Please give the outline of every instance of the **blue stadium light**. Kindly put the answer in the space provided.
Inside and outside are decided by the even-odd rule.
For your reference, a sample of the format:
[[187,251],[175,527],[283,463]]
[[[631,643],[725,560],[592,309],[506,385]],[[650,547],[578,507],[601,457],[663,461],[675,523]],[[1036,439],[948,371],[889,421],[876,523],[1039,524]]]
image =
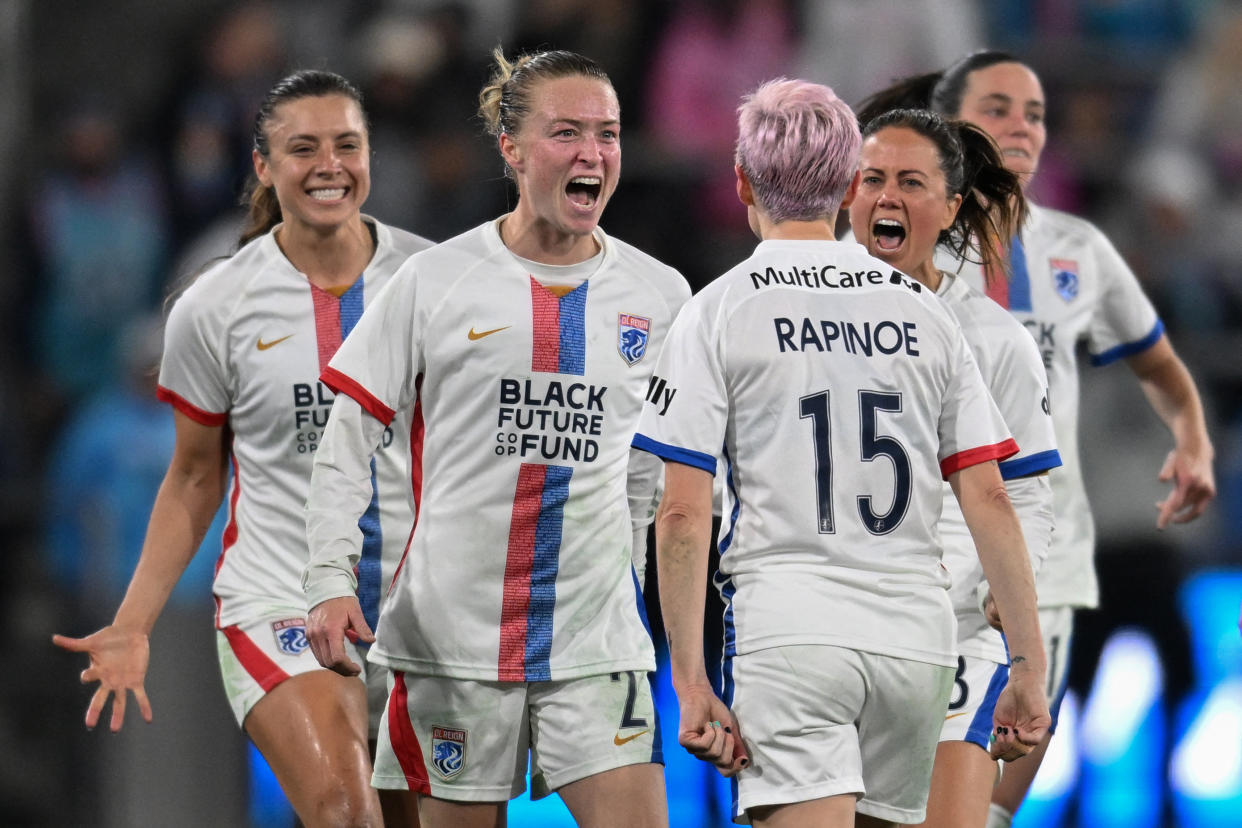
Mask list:
[[1126,627],[1110,637],[1103,648],[1081,724],[1082,781],[1079,802],[1079,824],[1109,828],[1156,828],[1160,821],[1164,790],[1162,784],[1165,746],[1164,674],[1156,644],[1146,632]]
[[1080,773],[1080,757],[1078,745],[1079,702],[1075,692],[1068,690],[1062,703],[1057,732],[1051,740],[1048,751],[1026,799],[1014,818],[1012,828],[1051,828],[1062,824],[1078,784]]

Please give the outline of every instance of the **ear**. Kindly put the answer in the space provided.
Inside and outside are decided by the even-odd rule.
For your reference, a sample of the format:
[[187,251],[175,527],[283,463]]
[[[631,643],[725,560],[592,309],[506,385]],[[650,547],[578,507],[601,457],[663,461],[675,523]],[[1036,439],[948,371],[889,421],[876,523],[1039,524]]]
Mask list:
[[947,230],[954,222],[963,200],[962,194],[956,194],[946,203],[946,216],[941,228],[941,230]]
[[522,155],[520,147],[517,141],[510,135],[506,132],[502,132],[498,138],[498,145],[501,156],[508,165],[515,173],[518,172],[522,162]]
[[856,171],[851,181],[843,198],[839,209],[844,210],[848,208],[856,198],[860,183],[860,179],[861,175],[860,171]]
[[272,187],[272,180],[270,170],[270,166],[266,158],[261,155],[257,149],[252,149],[252,161],[256,175],[259,181],[263,186],[268,188]]
[[740,165],[735,165],[735,172],[737,179],[736,189],[740,202],[749,208],[755,206],[755,197],[750,183],[744,171]]

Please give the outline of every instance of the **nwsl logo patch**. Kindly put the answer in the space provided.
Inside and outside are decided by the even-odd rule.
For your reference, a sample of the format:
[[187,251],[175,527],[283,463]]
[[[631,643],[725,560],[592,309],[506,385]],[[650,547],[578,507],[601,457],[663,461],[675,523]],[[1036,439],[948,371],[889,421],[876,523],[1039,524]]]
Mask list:
[[629,365],[633,365],[640,361],[646,352],[649,339],[650,319],[628,314],[618,314],[618,348],[620,353]]
[[1068,303],[1078,297],[1079,287],[1078,263],[1073,260],[1051,259],[1049,261],[1052,276],[1057,293]]
[[443,779],[449,779],[461,772],[464,766],[464,758],[466,747],[467,731],[437,726],[433,726],[432,733],[432,766]]
[[299,618],[291,618],[275,622],[272,625],[274,635],[279,648],[284,653],[296,656],[305,651],[309,645],[306,635],[305,619]]

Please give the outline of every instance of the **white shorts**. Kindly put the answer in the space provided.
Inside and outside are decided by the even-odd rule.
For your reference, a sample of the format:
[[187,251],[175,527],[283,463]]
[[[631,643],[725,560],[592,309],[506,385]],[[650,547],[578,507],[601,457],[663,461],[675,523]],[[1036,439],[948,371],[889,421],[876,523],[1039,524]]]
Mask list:
[[[238,724],[242,725],[247,714],[262,697],[291,676],[322,669],[309,647],[305,626],[305,613],[292,608],[268,608],[243,622],[216,631],[218,655],[225,692]],[[366,663],[365,652],[347,640],[345,646],[349,657],[362,666],[367,684],[369,732],[375,739],[387,697],[384,668]]]
[[1074,608],[1067,606],[1039,608],[1039,619],[1045,650],[1047,665],[1047,677],[1046,694],[1049,704],[1052,722],[1049,732],[1055,732],[1059,715],[1059,711],[1068,685],[1068,669],[1074,625]]
[[802,645],[770,648],[733,657],[726,670],[735,686],[730,703],[752,762],[737,775],[734,822],[749,822],[746,811],[754,807],[802,802],[842,794],[858,794],[857,812],[904,824],[924,821],[937,740],[954,675],[953,668],[826,645]]
[[663,764],[658,720],[647,674],[631,671],[560,681],[523,683],[479,681],[428,676],[392,671],[389,677],[390,694],[378,740],[372,784],[379,789],[411,790],[445,800],[496,802],[512,799],[524,792],[528,751],[530,756],[532,799],[544,797],[569,783],[613,768],[653,762]]
[[960,656],[939,741],[964,741],[977,745],[989,752],[996,702],[1008,679],[1008,667],[990,660],[966,656]]

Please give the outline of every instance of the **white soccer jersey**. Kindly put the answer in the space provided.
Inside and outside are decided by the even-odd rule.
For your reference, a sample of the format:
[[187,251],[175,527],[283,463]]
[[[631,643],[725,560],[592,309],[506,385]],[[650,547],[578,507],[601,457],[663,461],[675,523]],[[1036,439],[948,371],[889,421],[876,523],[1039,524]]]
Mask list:
[[[657,353],[690,289],[679,273],[597,230],[602,253],[561,284],[548,285],[556,270],[519,259],[503,245],[496,222],[490,222],[410,259],[333,360],[323,377],[382,422],[412,408],[419,433],[413,478],[418,514],[412,545],[393,586],[370,659],[403,672],[492,681],[558,680],[624,670],[653,670],[655,658],[631,561],[631,522],[626,489],[629,448]],[[349,491],[349,474],[334,474],[321,459],[307,513],[313,560],[305,582],[309,606],[341,594],[342,558],[354,555],[356,531],[340,513],[332,486]]]
[[[989,392],[1019,448],[1019,453],[1000,463],[1001,474],[1011,487],[1020,485],[1018,479],[1060,466],[1047,396],[1047,376],[1038,349],[1019,323],[994,302],[951,274],[944,273],[937,294],[960,324]],[[958,622],[958,654],[1008,663],[1001,634],[990,628],[980,610],[978,593],[985,576],[958,501],[946,483],[940,529],[944,551],[943,562],[952,580],[950,596]],[[1052,534],[1052,516],[1048,503],[1014,496],[1014,503],[1032,563],[1045,559]]]
[[[168,321],[157,395],[199,424],[229,427],[233,476],[229,500],[229,517],[214,580],[218,627],[225,628],[268,606],[304,607],[300,578],[307,559],[304,511],[315,450],[334,397],[318,379],[319,374],[379,290],[408,256],[431,245],[429,241],[367,218],[376,238],[376,251],[360,278],[340,296],[312,285],[282,253],[271,231],[204,272],[173,305]],[[413,516],[408,467],[410,424],[408,417],[392,422],[372,468],[372,499],[359,525],[366,539],[358,570],[358,596],[372,624],[407,541]]]
[[691,299],[678,319],[652,381],[635,445],[671,460],[713,471],[723,447],[727,478],[726,525],[722,530],[719,587],[726,602],[726,656],[790,644],[829,644],[948,666],[956,664],[953,618],[936,526],[940,516],[942,477],[971,465],[1012,455],[1017,449],[986,390],[961,329],[929,291],[868,254],[856,242],[762,241],[752,256]]
[[[1055,531],[1051,549],[1037,580],[1039,606],[1098,606],[1098,587],[1093,564],[1094,526],[1081,472],[1077,436],[1079,393],[1076,347],[1084,339],[1093,365],[1103,365],[1141,352],[1159,341],[1164,327],[1129,267],[1104,235],[1091,223],[1062,212],[1030,205],[1029,217],[1011,251],[1012,278],[987,292],[982,267],[968,262],[959,268],[963,278],[975,288],[988,293],[1019,320],[1035,340],[1048,373],[1051,405],[1058,447],[1065,467],[1050,473],[1054,495]],[[941,253],[936,264],[944,270],[957,271],[960,265],[949,254]]]

